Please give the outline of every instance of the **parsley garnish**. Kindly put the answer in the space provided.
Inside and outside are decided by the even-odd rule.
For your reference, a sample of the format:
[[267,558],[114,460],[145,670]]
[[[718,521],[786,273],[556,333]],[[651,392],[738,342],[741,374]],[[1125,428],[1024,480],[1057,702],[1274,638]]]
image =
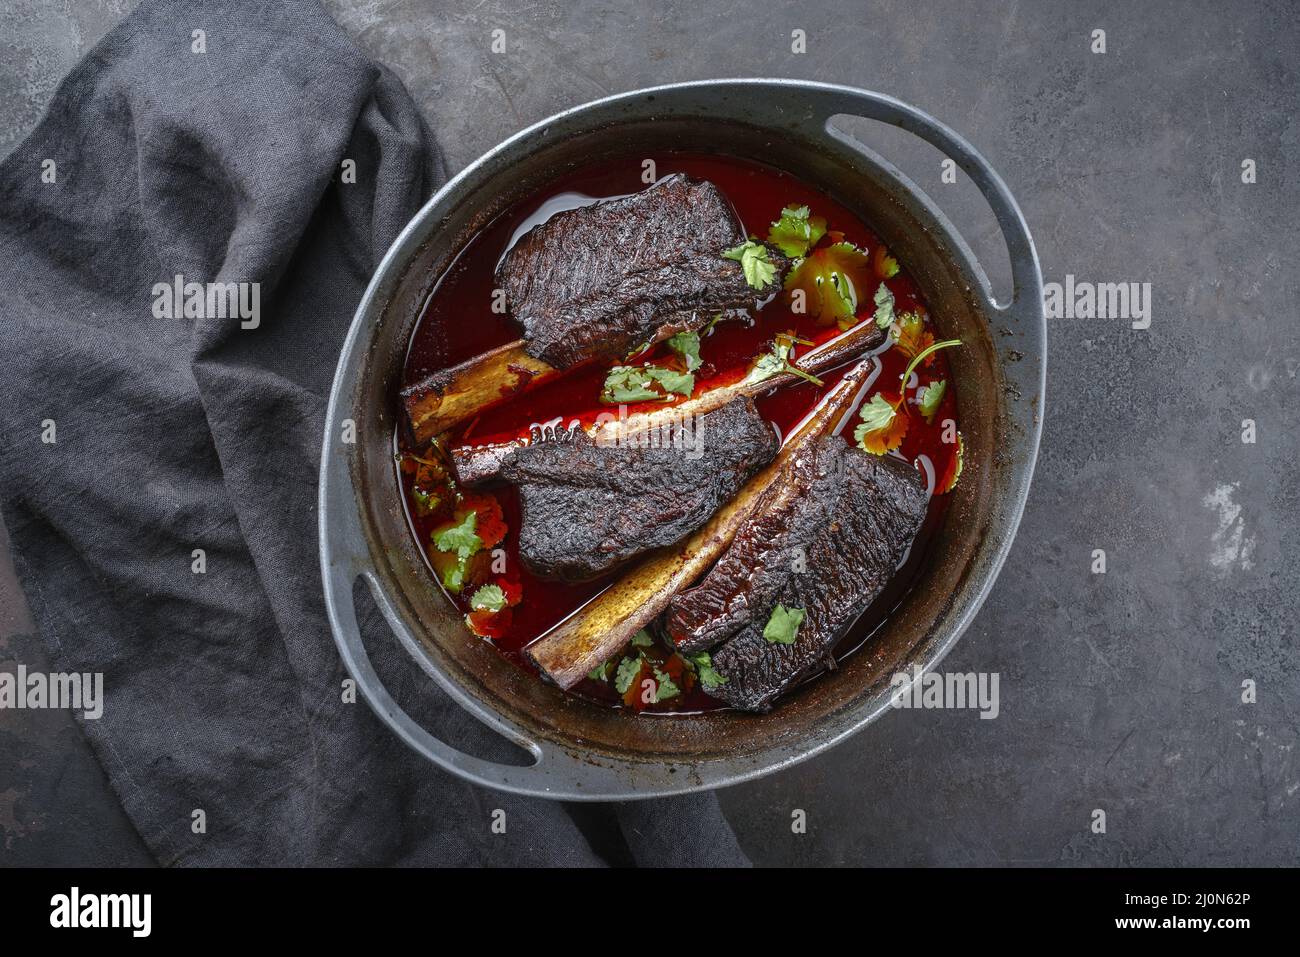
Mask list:
[[873,265],[878,275],[882,278],[890,278],[896,275],[900,270],[897,260],[890,256],[886,247],[882,246],[877,247],[873,255]]
[[962,345],[962,340],[954,339],[933,343],[923,349],[912,358],[901,377],[902,385],[904,389],[910,377],[915,368],[930,355],[942,349]]
[[787,645],[794,643],[799,628],[805,617],[805,610],[796,608],[789,609],[778,603],[773,610],[763,632],[763,637],[767,642]]
[[873,297],[876,307],[874,315],[875,322],[880,329],[888,328],[893,321],[894,317],[895,298],[890,289],[882,281]]
[[[907,432],[908,418],[896,415],[902,404],[908,381],[915,368],[930,355],[941,349],[962,344],[956,339],[931,344],[914,355],[900,379],[899,399],[893,403],[878,393],[860,407],[859,414],[861,421],[854,431],[855,442],[865,451],[879,455],[898,448]],[[936,397],[932,400],[935,408],[942,397],[944,385],[940,379]],[[930,401],[927,388],[926,394],[921,397],[922,411],[925,412],[925,403]],[[932,409],[926,413],[928,419],[934,413]]]
[[941,379],[930,383],[924,389],[920,397],[918,407],[928,422],[932,421],[946,390],[946,381]]
[[803,257],[819,241],[826,231],[826,220],[822,217],[810,217],[809,206],[788,206],[783,209],[779,220],[771,225],[767,240],[790,258]]
[[741,245],[725,251],[722,257],[740,262],[747,282],[753,288],[762,290],[774,281],[777,267],[770,261],[767,247],[750,239]]
[[784,333],[778,335],[773,342],[769,352],[761,355],[744,381],[751,383],[757,383],[784,372],[789,372],[820,387],[824,384],[820,379],[793,365],[790,361],[790,355],[795,344],[812,345],[808,340],[798,339],[791,334]]
[[442,578],[442,582],[445,588],[454,594],[459,594],[463,586],[465,574],[467,569],[463,559],[456,564],[449,567],[443,572]]
[[467,559],[482,548],[482,541],[475,531],[477,523],[477,512],[471,510],[459,524],[434,533],[432,538],[435,548],[440,551],[455,554],[458,560],[456,564],[443,571],[442,580],[444,587],[454,593],[459,593],[463,588]]
[[481,587],[475,591],[470,600],[470,607],[474,610],[485,610],[495,612],[499,611],[506,607],[507,601],[504,591],[499,585],[489,584]]
[[625,694],[631,685],[637,678],[641,672],[642,662],[641,657],[623,658],[618,666],[615,677],[615,688],[618,693]]
[[590,670],[587,675],[589,679],[602,682],[607,681],[609,677],[609,673],[612,662],[606,661]]
[[475,532],[477,521],[477,512],[470,511],[460,524],[435,533],[433,537],[435,547],[440,551],[455,552],[460,559],[465,559],[479,550],[482,546],[482,541]]
[[854,438],[860,448],[873,454],[881,455],[898,447],[907,431],[908,421],[905,417],[898,417],[898,408],[879,393],[872,396],[870,401],[862,405],[859,411],[861,422],[855,427]]
[[694,669],[702,685],[707,691],[726,683],[728,679],[715,670],[712,664],[711,657],[708,652],[701,652],[693,655],[685,656],[684,660]]
[[656,680],[654,703],[662,702],[678,695],[680,690],[670,677],[657,666],[651,666]]
[[684,361],[687,372],[693,373],[703,364],[700,355],[700,337],[698,333],[693,331],[684,331],[676,334],[666,340],[666,345]]
[[[685,373],[653,366],[614,366],[607,375],[600,401],[607,404],[631,403],[656,400],[667,401],[673,393],[689,397],[694,389],[694,376],[689,371]],[[654,390],[656,384],[662,391]]]
[[896,408],[880,394],[872,395],[871,401],[862,405],[859,414],[862,422],[855,428],[855,440],[861,445],[868,434],[882,431],[888,428],[897,412]]
[[632,637],[630,644],[636,647],[651,647],[654,643],[654,639],[646,629],[641,629]]
[[435,492],[428,492],[418,487],[412,487],[412,496],[415,502],[417,515],[425,516],[436,510],[441,501],[441,496]]

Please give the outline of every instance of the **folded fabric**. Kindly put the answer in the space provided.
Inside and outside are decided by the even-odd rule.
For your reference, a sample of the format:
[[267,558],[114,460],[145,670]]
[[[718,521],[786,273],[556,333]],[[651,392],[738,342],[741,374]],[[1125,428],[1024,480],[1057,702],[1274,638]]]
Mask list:
[[[325,401],[342,338],[376,262],[441,178],[441,160],[409,96],[391,73],[367,60],[314,2],[145,2],[102,41],[64,80],[39,127],[0,166],[0,343],[5,363],[0,385],[0,492],[22,583],[57,670],[104,673],[104,715],[81,723],[141,836],[162,864],[456,864],[745,863],[713,796],[612,808],[568,806],[482,791],[446,774],[406,749],[361,703],[343,700],[343,671],[325,620],[317,560],[316,479]],[[456,745],[492,757],[508,747],[449,701],[406,659],[372,610],[363,624],[376,665],[405,707]],[[186,316],[185,283],[235,283],[225,316]],[[506,834],[492,833],[492,811],[506,811]]]

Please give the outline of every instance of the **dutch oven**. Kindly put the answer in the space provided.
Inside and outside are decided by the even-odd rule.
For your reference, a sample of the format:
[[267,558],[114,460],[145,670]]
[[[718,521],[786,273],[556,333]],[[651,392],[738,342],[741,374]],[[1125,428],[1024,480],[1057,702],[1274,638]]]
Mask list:
[[[472,782],[521,794],[580,800],[637,799],[719,787],[755,778],[817,754],[859,730],[889,709],[895,672],[933,669],[972,621],[1004,562],[1023,512],[1039,443],[1045,379],[1045,331],[1040,268],[1024,218],[1002,179],[963,138],[922,111],[887,96],[851,88],[794,80],[752,79],[683,83],[625,93],[567,110],[524,130],[485,154],[442,187],[406,227],[384,257],[357,311],[342,351],[328,407],[320,478],[319,521],[324,592],[333,634],[347,668],[370,706],[405,742],[434,763]],[[871,641],[837,668],[793,691],[765,716],[724,710],[689,716],[641,716],[579,699],[526,673],[469,633],[433,579],[409,530],[392,464],[397,393],[408,343],[433,284],[468,241],[505,209],[542,191],[557,176],[589,162],[669,151],[731,154],[780,168],[829,194],[868,224],[906,266],[923,291],[940,338],[962,338],[963,348],[949,351],[964,442],[965,467],[919,580]],[[836,115],[863,117],[901,128],[930,142],[955,162],[983,193],[1002,231],[1010,256],[1013,290],[1009,303],[995,302],[988,279],[962,238],[926,195],[881,157],[831,124]],[[528,767],[493,763],[455,749],[404,713],[378,678],[360,639],[353,595],[356,579],[364,579],[399,643],[458,704],[533,757]]]

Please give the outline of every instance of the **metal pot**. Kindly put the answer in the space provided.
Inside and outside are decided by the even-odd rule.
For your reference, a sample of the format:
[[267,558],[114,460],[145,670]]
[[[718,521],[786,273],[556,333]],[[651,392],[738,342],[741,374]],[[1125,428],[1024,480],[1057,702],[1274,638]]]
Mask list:
[[[517,793],[569,800],[636,799],[720,787],[756,778],[817,754],[864,727],[890,708],[890,679],[897,671],[935,667],[973,619],[1005,559],[1023,510],[1036,457],[1045,382],[1045,330],[1040,269],[1024,219],[1004,182],[963,138],[924,113],[890,97],[850,88],[793,80],[752,79],[682,83],[617,95],[562,112],[509,138],[448,182],[404,229],[377,269],[346,338],[330,397],[320,476],[319,524],[324,592],[332,629],[343,660],[371,707],[410,746],[445,769],[476,783]],[[481,640],[471,639],[435,584],[408,530],[393,472],[391,437],[398,412],[395,395],[409,338],[433,283],[470,237],[517,201],[535,194],[557,175],[585,162],[615,157],[642,157],[669,150],[723,153],[762,160],[820,188],[868,222],[921,285],[941,337],[961,337],[965,347],[950,352],[965,447],[965,468],[918,583],[876,636],[839,668],[793,691],[767,716],[724,711],[694,716],[642,718],[577,699],[522,672]],[[870,118],[902,128],[928,141],[957,163],[987,198],[1009,248],[1014,290],[1010,303],[995,303],[987,277],[943,214],[901,172],[829,123],[838,114]],[[434,681],[481,721],[531,754],[536,763],[522,767],[497,764],[456,750],[408,717],[380,682],[361,643],[352,586],[363,577],[398,640]],[[342,441],[347,419],[355,422],[356,443]]]

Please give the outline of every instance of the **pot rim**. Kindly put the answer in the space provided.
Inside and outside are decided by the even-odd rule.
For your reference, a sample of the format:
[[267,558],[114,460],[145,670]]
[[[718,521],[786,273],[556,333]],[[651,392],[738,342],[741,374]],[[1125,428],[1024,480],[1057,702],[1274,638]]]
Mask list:
[[[743,766],[719,768],[721,762],[675,761],[668,755],[633,762],[593,754],[578,745],[536,741],[523,729],[470,694],[432,660],[391,597],[362,530],[356,474],[357,446],[340,442],[342,421],[351,413],[371,339],[393,293],[427,238],[439,228],[440,211],[464,200],[459,194],[503,159],[557,128],[632,104],[740,88],[822,103],[793,120],[904,189],[919,212],[932,220],[963,271],[976,279],[974,294],[985,320],[1009,324],[1027,361],[1001,367],[1010,387],[1030,397],[1007,409],[1018,428],[1004,495],[1010,495],[997,540],[960,598],[960,613],[925,653],[908,659],[927,673],[939,663],[969,625],[999,575],[1023,512],[1040,440],[1046,357],[1041,271],[1025,220],[1009,190],[983,157],[960,136],[925,113],[891,97],[850,87],[801,80],[755,78],[694,81],[633,90],[566,109],[519,131],[480,156],[441,187],[402,230],[381,261],[359,305],[342,348],[327,411],[321,463],[318,513],[324,594],[333,636],[348,670],[377,716],[420,754],[467,780],[509,792],[570,800],[628,800],[687,793],[738,784],[806,760],[862,729],[890,707],[888,697],[865,695],[834,712],[833,728],[812,727],[795,748],[787,741],[756,751]],[[953,158],[983,192],[1006,238],[1013,272],[1013,299],[1004,305],[994,301],[987,276],[950,222],[922,190],[867,147],[829,125],[840,114],[863,116],[896,125],[924,138]],[[361,643],[351,591],[357,577],[364,578],[386,621],[408,652],[453,699],[494,731],[531,753],[537,763],[527,767],[499,765],[456,750],[419,725],[397,705],[376,674]]]

